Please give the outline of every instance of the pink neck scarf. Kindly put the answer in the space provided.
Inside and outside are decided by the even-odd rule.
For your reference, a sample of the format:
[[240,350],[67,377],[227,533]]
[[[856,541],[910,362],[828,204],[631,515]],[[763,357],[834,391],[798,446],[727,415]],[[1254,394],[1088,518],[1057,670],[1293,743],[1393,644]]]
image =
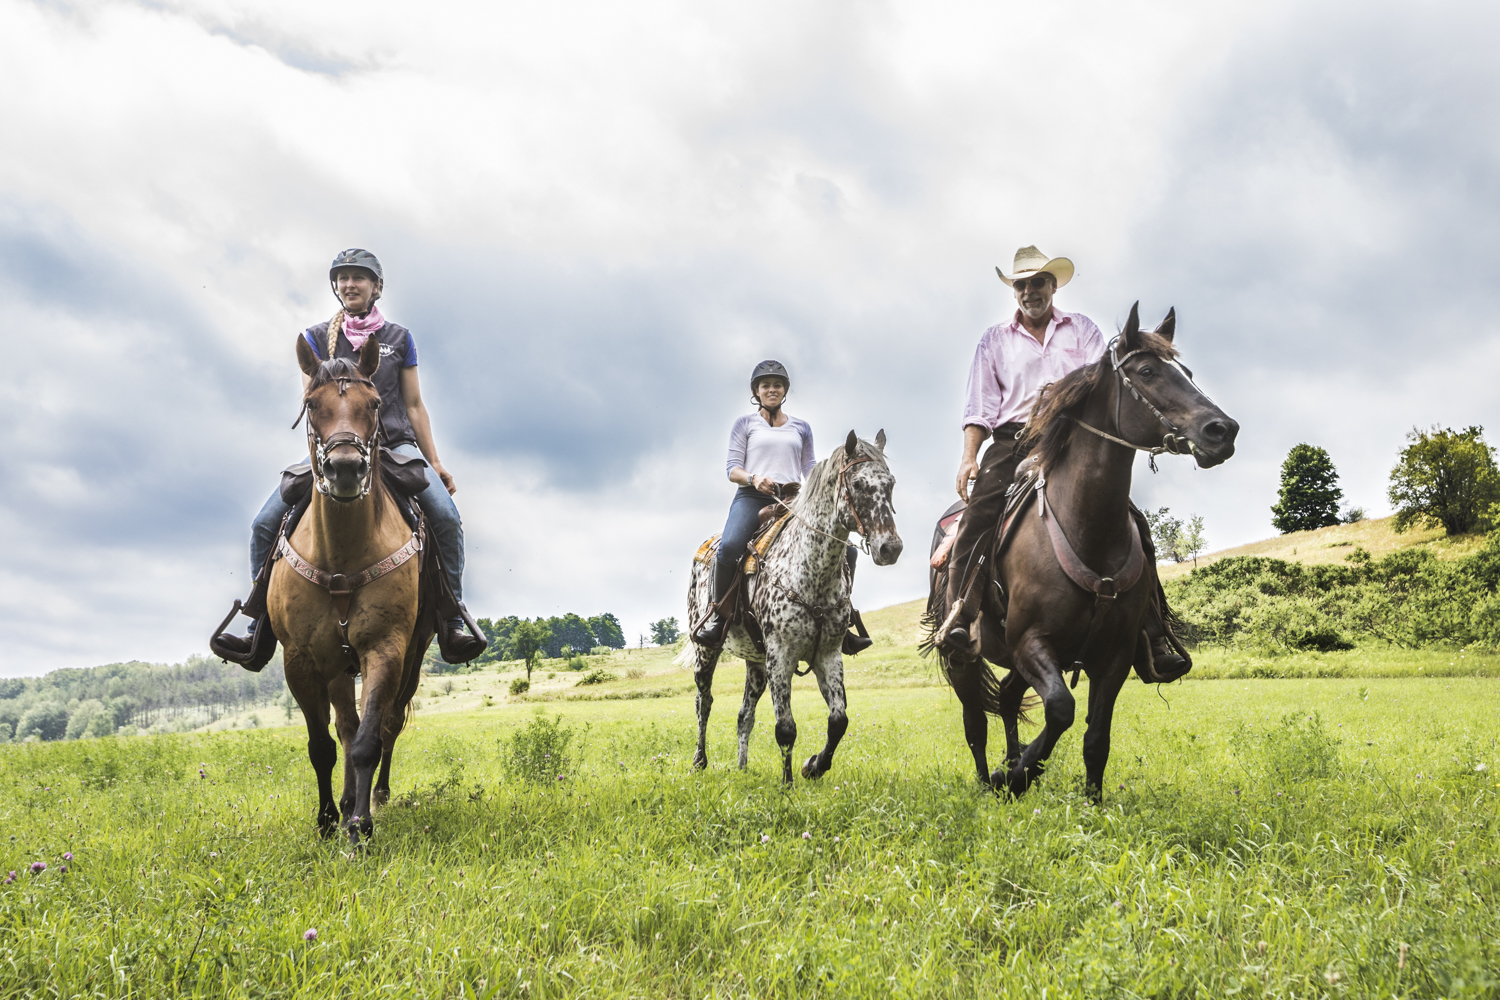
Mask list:
[[368,313],[361,317],[345,312],[343,320],[342,331],[355,351],[359,353],[370,336],[384,325],[386,321],[376,306],[372,305]]

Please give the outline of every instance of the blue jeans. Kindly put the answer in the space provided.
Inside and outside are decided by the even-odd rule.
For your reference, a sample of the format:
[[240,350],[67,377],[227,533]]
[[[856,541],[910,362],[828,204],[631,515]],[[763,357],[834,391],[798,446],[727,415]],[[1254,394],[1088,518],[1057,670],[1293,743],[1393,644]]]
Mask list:
[[[714,563],[714,601],[720,600],[733,582],[735,570],[757,528],[760,510],[775,502],[775,497],[748,486],[741,486],[734,496],[726,523],[717,548]],[[851,543],[846,550],[846,560],[851,579],[858,551]]]
[[[428,487],[414,497],[426,517],[430,533],[440,552],[455,598],[462,600],[462,579],[464,564],[464,544],[461,517],[451,496],[434,470],[429,465],[427,469]],[[271,494],[252,524],[251,553],[252,580],[262,567],[275,542],[277,532],[289,507],[283,500],[278,489]],[[391,450],[403,456],[421,457],[420,450],[413,444],[401,444]]]

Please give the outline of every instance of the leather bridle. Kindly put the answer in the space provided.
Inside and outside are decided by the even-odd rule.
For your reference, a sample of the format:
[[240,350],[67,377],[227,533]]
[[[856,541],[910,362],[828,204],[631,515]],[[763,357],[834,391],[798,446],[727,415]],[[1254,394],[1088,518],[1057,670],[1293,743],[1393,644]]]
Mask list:
[[[331,381],[337,382],[339,395],[344,395],[350,384],[364,385],[377,390],[374,429],[369,439],[362,439],[352,432],[339,432],[324,441],[314,428],[310,416],[306,423],[315,489],[321,494],[339,503],[353,502],[365,498],[372,488],[375,469],[373,456],[381,435],[378,389],[370,379],[361,377],[340,377]],[[354,446],[367,470],[355,497],[339,497],[332,494],[324,469],[329,451],[345,445]],[[307,414],[307,399],[305,396],[301,412],[293,427]]]
[[[1145,406],[1167,429],[1159,446],[1151,447],[1139,445],[1101,430],[1075,417],[1069,417],[1075,424],[1108,441],[1132,449],[1148,453],[1151,472],[1158,471],[1155,459],[1158,454],[1190,455],[1195,453],[1195,445],[1163,413],[1130,378],[1123,366],[1136,355],[1148,354],[1167,364],[1174,364],[1185,374],[1190,384],[1202,394],[1202,390],[1197,387],[1190,369],[1179,361],[1164,358],[1146,348],[1138,348],[1130,351],[1122,357],[1117,356],[1118,336],[1109,343],[1108,354],[1112,369],[1124,390],[1128,390],[1134,398]],[[1115,428],[1121,427],[1121,408],[1124,394],[1122,390],[1116,394]]]

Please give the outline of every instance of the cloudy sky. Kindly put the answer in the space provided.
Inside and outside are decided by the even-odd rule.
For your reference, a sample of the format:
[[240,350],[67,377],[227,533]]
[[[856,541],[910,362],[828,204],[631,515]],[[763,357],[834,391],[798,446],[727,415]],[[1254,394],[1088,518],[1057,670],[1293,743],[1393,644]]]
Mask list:
[[849,431],[887,431],[907,556],[892,569],[862,564],[855,602],[871,608],[923,595],[925,537],[952,495],[965,371],[978,335],[1014,308],[992,269],[1030,242],[1078,264],[1058,303],[1114,328],[1137,298],[1150,319],[1178,307],[1179,345],[1204,386],[1243,425],[1237,457],[1208,473],[1173,460],[1156,477],[1137,465],[1137,502],[1203,515],[1213,549],[1267,536],[1281,458],[1304,439],[1331,451],[1350,501],[1382,514],[1387,473],[1411,426],[1484,424],[1500,437],[1497,238],[1500,65],[1491,52],[1500,14],[1492,4],[1107,2],[360,4],[227,0],[0,0],[0,313],[8,363],[0,400],[12,431],[0,454],[6,555],[0,561],[0,675],[137,658],[171,662],[198,651],[232,599],[245,593],[248,521],[300,448],[293,336],[332,313],[327,261],[348,245],[374,249],[387,269],[386,315],[413,329],[441,453],[456,478],[469,541],[468,605],[480,615],[616,612],[633,639],[653,619],[682,612],[692,550],[721,525],[732,489],[723,478],[724,444],[754,362],[776,356],[795,376],[789,410],[810,420],[822,455]]

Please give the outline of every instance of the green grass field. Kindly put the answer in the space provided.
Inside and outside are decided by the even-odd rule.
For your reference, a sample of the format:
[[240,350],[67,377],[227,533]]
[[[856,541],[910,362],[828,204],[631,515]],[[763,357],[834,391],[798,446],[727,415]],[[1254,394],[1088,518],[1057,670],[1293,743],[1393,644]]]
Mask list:
[[[768,701],[763,703],[748,774],[732,769],[740,670],[721,668],[707,773],[690,772],[694,733],[691,696],[504,704],[440,711],[425,680],[426,706],[399,746],[392,804],[378,814],[375,844],[361,856],[313,836],[314,788],[298,728],[6,746],[0,750],[0,870],[18,872],[0,891],[0,995],[51,997],[617,996],[622,997],[994,996],[999,997],[1500,997],[1500,680],[1482,677],[1198,680],[1158,691],[1132,681],[1120,702],[1106,807],[1090,807],[1080,794],[1080,724],[1063,739],[1044,782],[1021,800],[1001,800],[973,783],[955,701],[905,646],[900,608],[885,613],[886,657],[851,672],[851,726],[831,775],[781,790]],[[560,716],[574,738],[538,785],[506,769],[511,735]],[[808,678],[797,682],[798,762],[822,743],[822,702]],[[619,685],[686,686],[681,672],[621,679]]]

